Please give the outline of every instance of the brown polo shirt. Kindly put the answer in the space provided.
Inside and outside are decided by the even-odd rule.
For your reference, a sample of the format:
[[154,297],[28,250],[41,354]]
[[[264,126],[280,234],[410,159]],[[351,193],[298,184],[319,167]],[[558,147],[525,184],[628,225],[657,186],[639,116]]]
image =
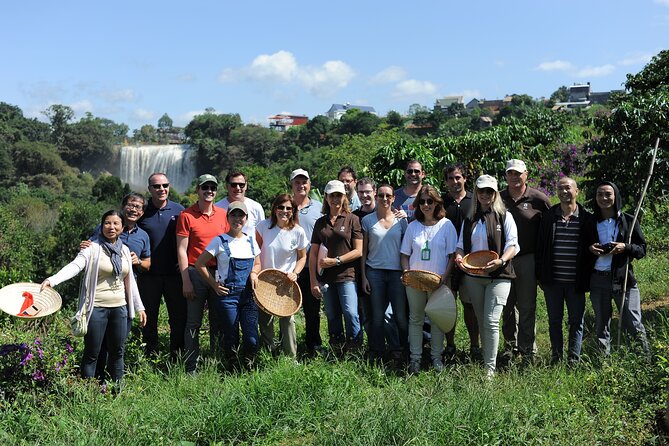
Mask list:
[[[328,251],[328,257],[334,258],[338,256],[342,256],[353,249],[353,240],[362,240],[363,236],[359,219],[356,215],[350,213],[337,216],[334,226],[330,222],[330,217],[325,215],[316,221],[312,235],[311,243],[324,244]],[[359,262],[359,258],[351,262],[325,269],[322,279],[325,283],[331,283],[351,281],[355,281],[355,264]]]
[[512,215],[517,226],[520,249],[518,256],[535,252],[537,243],[537,235],[542,213],[551,207],[548,197],[543,193],[536,189],[527,186],[524,194],[516,201],[512,199],[509,193],[508,188],[501,191],[500,195],[507,209]]

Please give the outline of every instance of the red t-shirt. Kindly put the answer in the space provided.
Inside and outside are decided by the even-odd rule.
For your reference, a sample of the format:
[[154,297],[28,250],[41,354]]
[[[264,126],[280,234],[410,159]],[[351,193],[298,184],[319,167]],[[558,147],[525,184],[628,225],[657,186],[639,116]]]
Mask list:
[[[227,213],[224,209],[214,206],[211,215],[202,214],[197,203],[182,212],[177,221],[176,236],[188,237],[188,245],[187,249],[188,263],[190,266],[194,265],[200,255],[211,241],[215,237],[229,231],[229,225],[227,219]],[[214,257],[207,265],[210,266],[216,266],[216,261]]]

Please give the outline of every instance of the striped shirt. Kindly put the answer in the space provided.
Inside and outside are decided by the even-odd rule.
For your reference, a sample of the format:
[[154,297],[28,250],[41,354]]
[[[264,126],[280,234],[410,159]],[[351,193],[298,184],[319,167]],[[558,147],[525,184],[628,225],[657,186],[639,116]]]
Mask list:
[[[554,234],[552,259],[554,268],[553,275],[555,281],[563,283],[574,283],[576,278],[576,273],[578,250],[580,235],[580,219],[577,211],[567,219],[560,218],[556,220]],[[559,207],[555,212],[562,217],[562,212]]]

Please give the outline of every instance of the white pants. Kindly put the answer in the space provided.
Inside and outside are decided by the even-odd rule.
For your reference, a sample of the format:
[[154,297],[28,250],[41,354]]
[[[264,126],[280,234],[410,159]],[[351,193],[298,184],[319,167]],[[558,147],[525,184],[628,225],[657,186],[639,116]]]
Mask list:
[[[420,361],[422,356],[423,344],[423,326],[425,318],[425,308],[431,293],[418,290],[407,286],[406,291],[409,309],[409,336],[410,358],[413,361]],[[440,359],[443,352],[444,334],[435,324],[431,324],[431,360]]]
[[484,362],[487,369],[494,371],[496,366],[496,359],[499,342],[500,318],[511,288],[511,281],[507,279],[495,279],[480,277],[464,276],[460,292],[465,295],[471,302],[475,312],[479,327]]

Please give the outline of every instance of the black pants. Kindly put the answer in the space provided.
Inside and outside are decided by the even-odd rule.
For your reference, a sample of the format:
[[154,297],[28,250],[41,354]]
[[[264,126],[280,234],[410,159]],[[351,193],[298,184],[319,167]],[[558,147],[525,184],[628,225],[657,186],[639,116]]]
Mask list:
[[138,278],[138,287],[147,316],[147,322],[142,331],[147,353],[154,354],[159,351],[158,330],[158,319],[161,297],[164,296],[168,312],[168,317],[170,329],[170,351],[174,355],[183,350],[184,344],[184,334],[187,310],[186,301],[182,293],[182,280],[180,274],[164,275],[158,275],[140,274]]
[[321,299],[314,298],[311,292],[309,270],[305,268],[298,277],[298,284],[302,292],[303,308],[305,319],[305,341],[307,350],[311,350],[322,345],[322,340],[320,334],[320,317]]

